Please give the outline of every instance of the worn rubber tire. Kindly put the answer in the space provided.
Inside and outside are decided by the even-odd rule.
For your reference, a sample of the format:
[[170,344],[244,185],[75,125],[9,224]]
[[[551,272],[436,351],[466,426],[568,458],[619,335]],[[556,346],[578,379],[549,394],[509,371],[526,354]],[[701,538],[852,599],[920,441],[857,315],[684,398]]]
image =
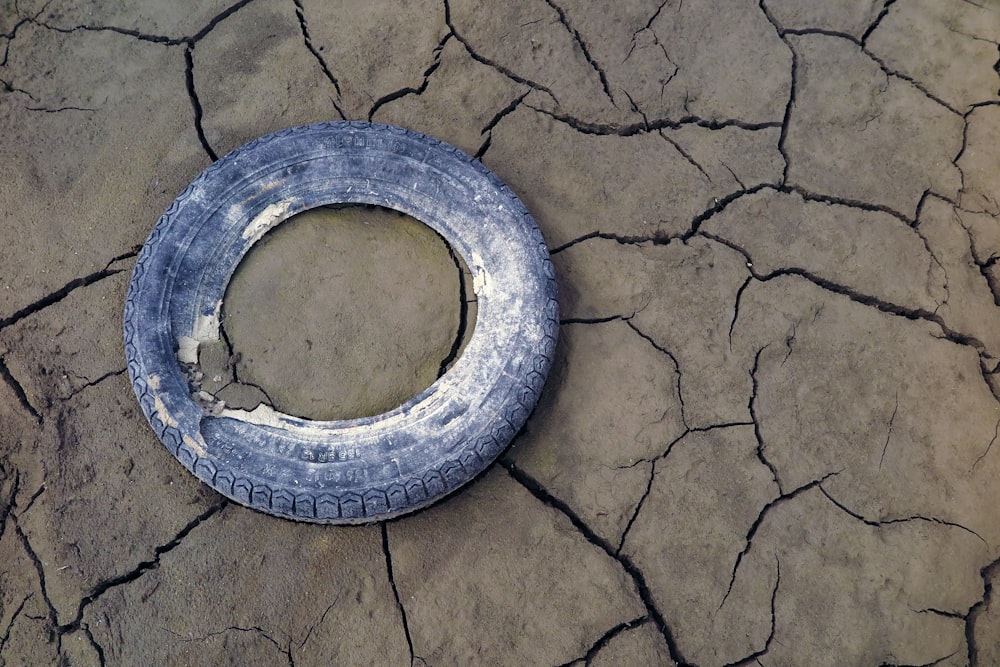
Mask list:
[[[537,401],[551,363],[558,325],[554,274],[545,243],[533,219],[515,195],[480,162],[436,139],[397,127],[365,122],[334,122],[287,129],[250,142],[211,165],[182,192],[161,217],[138,256],[125,305],[124,336],[128,370],[140,406],[159,439],[187,469],[228,498],[261,511],[296,520],[326,523],[366,523],[405,514],[430,504],[474,478],[499,455],[522,426]],[[333,203],[374,204],[407,213],[439,232],[463,258],[472,273],[478,301],[477,323],[463,355],[429,388],[395,410],[374,417],[341,421],[308,421],[261,406],[251,412],[227,409],[211,395],[199,392],[198,345],[219,338],[218,320],[225,289],[241,258],[268,229],[302,210]]]

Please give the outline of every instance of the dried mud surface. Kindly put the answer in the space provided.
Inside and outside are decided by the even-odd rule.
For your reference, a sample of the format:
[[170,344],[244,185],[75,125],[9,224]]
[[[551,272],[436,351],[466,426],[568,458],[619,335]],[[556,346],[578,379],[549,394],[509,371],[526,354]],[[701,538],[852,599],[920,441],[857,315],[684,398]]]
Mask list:
[[[227,0],[199,3],[0,0],[0,534],[0,665],[761,665],[996,665],[1000,659],[1000,311],[1000,5],[994,0],[726,0],[722,2],[529,0],[482,4],[466,1]],[[387,524],[355,528],[299,526],[226,502],[183,470],[152,435],[130,391],[120,340],[123,302],[133,261],[153,224],[177,193],[212,161],[248,140],[283,127],[338,118],[385,121],[429,133],[477,156],[515,190],[535,216],[557,264],[563,322],[558,357],[538,408],[499,463],[462,493],[421,513]],[[277,228],[251,255],[226,301],[227,345],[214,351],[213,387],[235,405],[271,401],[291,412],[323,417],[384,410],[425,387],[453,358],[476,319],[463,271],[440,239],[391,215],[339,210]]]

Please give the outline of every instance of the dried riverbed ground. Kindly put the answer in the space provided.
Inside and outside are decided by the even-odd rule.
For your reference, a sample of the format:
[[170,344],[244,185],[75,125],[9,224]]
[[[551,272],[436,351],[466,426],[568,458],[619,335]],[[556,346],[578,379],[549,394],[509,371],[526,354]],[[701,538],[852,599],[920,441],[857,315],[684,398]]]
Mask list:
[[[759,665],[1000,665],[1000,443],[1000,151],[999,6],[992,0],[773,0],[585,2],[573,0],[342,2],[247,0],[198,3],[0,0],[0,665],[426,664]],[[124,294],[137,251],[162,210],[210,161],[250,139],[282,127],[338,118],[379,120],[430,133],[478,156],[525,200],[554,252],[564,320],[557,362],[538,409],[503,460],[467,490],[432,509],[387,525],[344,529],[292,524],[230,504],[186,473],[153,437],[129,388],[119,336]],[[363,210],[295,221],[257,250],[226,306],[232,337],[211,380],[234,401],[273,400],[294,411],[371,411],[431,382],[474,312],[446,246],[409,225]]]

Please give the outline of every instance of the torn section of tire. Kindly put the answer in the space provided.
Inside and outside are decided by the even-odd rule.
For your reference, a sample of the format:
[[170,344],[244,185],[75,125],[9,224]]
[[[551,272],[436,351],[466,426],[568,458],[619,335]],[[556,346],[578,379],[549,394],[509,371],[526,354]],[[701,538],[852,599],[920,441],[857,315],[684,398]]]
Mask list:
[[[552,360],[559,325],[554,274],[546,245],[533,219],[512,191],[478,161],[439,140],[397,127],[365,122],[334,122],[287,129],[246,144],[210,166],[177,197],[157,223],[139,255],[125,305],[124,338],[129,374],[140,406],[159,439],[185,467],[228,498],[261,511],[291,519],[324,523],[367,523],[407,513],[430,504],[474,478],[500,454],[522,426],[537,401]],[[242,256],[271,228],[305,209],[336,203],[379,205],[406,213],[436,230],[460,254],[472,273],[478,308],[476,326],[464,353],[444,375],[422,393],[392,411],[372,417],[340,421],[308,421],[262,405],[251,411],[230,409],[200,387],[199,346],[219,339],[219,317],[225,289]]]

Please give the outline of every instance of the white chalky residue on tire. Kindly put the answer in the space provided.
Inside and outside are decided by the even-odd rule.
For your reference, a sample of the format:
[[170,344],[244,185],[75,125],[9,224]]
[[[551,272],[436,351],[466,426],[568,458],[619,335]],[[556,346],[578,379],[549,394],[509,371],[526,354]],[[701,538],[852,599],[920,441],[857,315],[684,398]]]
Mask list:
[[200,341],[190,336],[179,336],[178,341],[177,359],[182,363],[195,364],[199,363],[199,351]]
[[287,201],[283,201],[269,205],[250,222],[242,233],[242,238],[249,241],[251,245],[259,240],[268,231],[286,218],[291,203]]
[[484,266],[482,257],[477,252],[473,251],[472,256],[472,265],[470,268],[473,274],[473,290],[477,297],[485,298],[489,298],[490,282],[489,275]]

